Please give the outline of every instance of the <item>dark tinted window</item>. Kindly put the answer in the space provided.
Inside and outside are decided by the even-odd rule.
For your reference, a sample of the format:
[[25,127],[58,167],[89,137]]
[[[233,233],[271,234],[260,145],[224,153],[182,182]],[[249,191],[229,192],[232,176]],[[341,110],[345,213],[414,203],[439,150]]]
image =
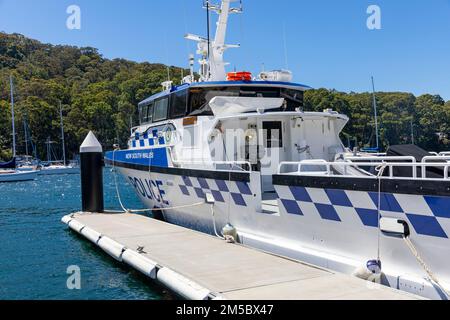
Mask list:
[[208,103],[215,97],[220,96],[234,96],[236,97],[240,95],[240,87],[215,87],[213,88],[193,88],[190,90],[189,109],[189,115],[213,115]]
[[147,123],[151,123],[153,119],[153,108],[154,104],[152,103],[148,105],[148,108],[145,122]]
[[183,117],[186,115],[187,101],[188,94],[188,90],[182,90],[171,95],[170,102],[171,107],[170,108],[170,118],[173,119]]
[[275,122],[263,122],[264,147],[267,148],[283,148],[282,122],[277,121],[273,121]]
[[166,120],[168,115],[169,98],[167,97],[160,99],[155,101],[153,109],[154,109],[153,116],[153,122],[156,122]]
[[148,109],[147,106],[141,106],[143,105],[139,106],[139,119],[141,124],[144,123],[144,118],[145,118],[144,114],[146,114]]
[[234,86],[232,87],[200,88],[191,88],[189,95],[189,107],[188,111],[190,115],[213,115],[213,114],[208,104],[214,97],[219,96],[253,97],[258,98],[279,98],[281,97],[286,99],[286,105],[281,109],[287,111],[293,111],[299,107],[303,107],[303,91],[269,87],[254,87],[244,86],[242,87]]
[[152,122],[153,114],[153,103],[149,103],[151,104],[141,105],[139,108],[139,115],[140,123],[143,124]]
[[286,99],[287,105],[287,111],[293,111],[297,108],[301,108],[303,107],[304,99],[304,92],[299,90],[285,89],[281,89],[281,97]]
[[241,88],[240,89],[240,96],[243,97],[247,97],[266,98],[279,98],[280,96],[280,89],[278,88],[262,87],[243,87]]

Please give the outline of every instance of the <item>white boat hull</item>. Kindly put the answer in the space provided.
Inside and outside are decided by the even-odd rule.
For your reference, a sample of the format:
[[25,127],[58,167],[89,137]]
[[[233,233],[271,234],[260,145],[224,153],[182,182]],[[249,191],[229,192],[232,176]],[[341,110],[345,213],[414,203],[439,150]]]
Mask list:
[[31,181],[36,179],[38,174],[38,171],[28,171],[24,172],[18,171],[14,171],[10,173],[0,173],[0,183],[3,182],[16,182],[27,181]]
[[[352,208],[335,206],[340,221],[322,216],[312,203],[297,202],[303,211],[302,215],[289,212],[284,199],[292,199],[292,193],[284,186],[276,187],[278,197],[274,206],[279,209],[272,212],[265,211],[258,193],[261,179],[259,173],[250,173],[250,182],[244,184],[234,181],[201,178],[142,171],[125,168],[117,168],[134,188],[146,208],[177,207],[195,204],[204,201],[204,193],[212,193],[216,199],[213,218],[210,205],[205,204],[181,209],[169,209],[162,212],[162,217],[168,222],[214,235],[214,223],[219,232],[228,222],[237,228],[240,242],[246,245],[344,273],[351,274],[369,260],[377,258],[378,241],[379,231],[375,227],[364,224]],[[382,235],[380,256],[383,264],[384,279],[383,283],[392,287],[433,299],[442,299],[443,295],[427,278],[424,272],[401,238]],[[412,230],[411,239],[426,258],[432,269],[438,274],[444,287],[448,289],[450,280],[446,265],[450,252],[450,241],[445,237],[432,237],[420,234]],[[362,199],[369,198],[365,192],[355,192],[354,196],[363,206]],[[308,189],[318,200],[325,192],[319,189]],[[430,251],[430,247],[439,248],[440,255],[436,256]],[[445,220],[441,227],[450,232],[450,225]],[[408,197],[407,201],[414,202],[413,197]],[[370,219],[365,224],[373,223]]]
[[46,168],[42,168],[39,172],[39,175],[55,175],[74,174],[79,174],[80,172],[80,168],[76,167],[58,167],[54,168],[50,167],[44,167]]

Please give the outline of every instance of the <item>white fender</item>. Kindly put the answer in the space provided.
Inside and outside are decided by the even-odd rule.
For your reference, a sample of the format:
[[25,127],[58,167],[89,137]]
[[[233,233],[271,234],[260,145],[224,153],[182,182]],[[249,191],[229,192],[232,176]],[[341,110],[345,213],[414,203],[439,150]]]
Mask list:
[[67,216],[64,216],[61,220],[64,224],[68,225],[73,218],[69,215],[65,215]]
[[170,289],[185,298],[189,300],[207,300],[210,293],[210,291],[202,287],[196,283],[171,270],[167,268],[163,268],[158,271],[157,276],[157,280]]
[[131,250],[126,250],[122,255],[122,260],[127,264],[132,267],[154,280],[156,279],[156,270],[157,263],[149,259],[138,253]]
[[89,240],[94,243],[97,244],[98,241],[101,236],[101,234],[94,230],[88,227],[84,227],[81,231],[81,234]]
[[71,220],[68,225],[74,231],[80,234],[81,234],[81,231],[85,226],[81,223],[76,220]]
[[122,261],[122,254],[125,248],[124,246],[107,237],[101,237],[99,241],[97,242],[98,246],[104,250],[104,251],[115,259],[120,262]]

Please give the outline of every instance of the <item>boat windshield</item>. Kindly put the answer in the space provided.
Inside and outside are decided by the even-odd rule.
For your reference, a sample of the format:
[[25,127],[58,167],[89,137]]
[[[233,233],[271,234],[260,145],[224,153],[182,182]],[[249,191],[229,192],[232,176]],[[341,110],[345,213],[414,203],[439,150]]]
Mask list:
[[303,107],[303,91],[283,88],[271,87],[266,87],[234,86],[234,87],[194,88],[190,88],[189,101],[189,115],[193,116],[204,115],[213,115],[209,103],[213,98],[218,96],[241,97],[270,98],[285,98],[287,104],[280,111],[293,111],[297,108]]
[[212,99],[218,96],[233,97],[276,98],[284,98],[286,102],[283,107],[273,111],[295,111],[295,108],[303,108],[303,91],[278,87],[256,86],[220,86],[216,87],[192,87],[188,89],[179,90],[160,98],[140,104],[139,108],[140,124],[156,123],[168,119],[173,119],[182,118],[188,116],[214,116],[209,104]]

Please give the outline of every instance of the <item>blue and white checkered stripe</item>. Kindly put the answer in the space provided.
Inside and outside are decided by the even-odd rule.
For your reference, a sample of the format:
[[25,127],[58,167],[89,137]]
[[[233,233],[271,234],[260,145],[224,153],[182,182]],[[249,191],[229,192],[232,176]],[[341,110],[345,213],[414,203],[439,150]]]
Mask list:
[[[355,218],[361,226],[374,228],[378,228],[378,192],[367,192],[343,190],[310,188],[287,186],[276,186],[280,204],[287,214],[300,216],[313,215],[323,220],[335,223],[346,222],[355,223]],[[447,238],[450,233],[450,197],[427,196],[398,194],[382,193],[380,204],[382,216],[388,216],[408,221],[418,235]]]
[[253,194],[248,183],[240,181],[229,181],[210,179],[189,177],[183,176],[180,181],[179,186],[182,194],[187,197],[196,197],[200,199],[205,199],[207,193],[211,193],[217,203],[224,203],[231,199],[236,206],[247,207],[253,200]]
[[151,133],[147,132],[142,134],[140,133],[135,133],[135,137],[132,141],[132,146],[133,148],[142,147],[150,147],[160,145],[164,145],[166,144],[165,137],[158,132],[158,130],[153,130]]

